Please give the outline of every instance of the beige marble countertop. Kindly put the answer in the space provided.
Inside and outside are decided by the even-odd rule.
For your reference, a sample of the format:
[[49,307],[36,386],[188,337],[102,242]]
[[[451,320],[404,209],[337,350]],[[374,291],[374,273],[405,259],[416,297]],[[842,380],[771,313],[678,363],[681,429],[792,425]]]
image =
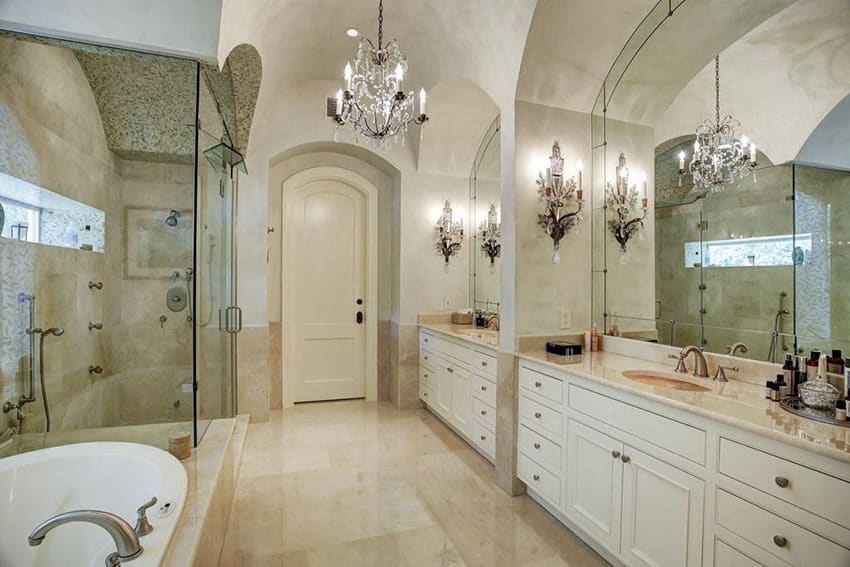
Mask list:
[[[560,371],[565,371],[658,402],[792,445],[850,463],[850,427],[836,426],[799,417],[781,408],[779,403],[765,399],[763,386],[735,380],[724,383],[673,373],[672,367],[613,353],[600,351],[575,357],[568,363],[557,361],[544,351],[514,353],[518,358],[539,363]],[[711,389],[706,392],[685,391],[643,384],[624,377],[622,373],[628,370],[644,370],[663,374],[676,379],[689,381]]]
[[419,323],[420,328],[423,328],[466,341],[477,346],[483,346],[492,349],[497,349],[499,342],[499,335],[498,331],[487,329],[478,328],[471,325],[459,325],[448,323]]

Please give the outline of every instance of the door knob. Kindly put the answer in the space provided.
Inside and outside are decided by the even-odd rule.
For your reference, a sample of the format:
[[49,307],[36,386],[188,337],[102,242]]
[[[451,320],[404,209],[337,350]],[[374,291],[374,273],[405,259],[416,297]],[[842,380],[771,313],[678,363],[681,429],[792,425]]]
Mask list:
[[362,324],[364,318],[363,313],[362,311],[358,311],[356,315],[356,320],[357,324]]

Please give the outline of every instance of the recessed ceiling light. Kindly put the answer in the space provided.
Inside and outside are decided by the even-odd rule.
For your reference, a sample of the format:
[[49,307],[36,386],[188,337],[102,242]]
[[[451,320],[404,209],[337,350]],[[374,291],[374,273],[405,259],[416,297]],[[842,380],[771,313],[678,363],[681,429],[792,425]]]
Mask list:
[[358,36],[359,35],[359,31],[357,29],[353,28],[349,28],[345,31],[346,35],[353,38]]

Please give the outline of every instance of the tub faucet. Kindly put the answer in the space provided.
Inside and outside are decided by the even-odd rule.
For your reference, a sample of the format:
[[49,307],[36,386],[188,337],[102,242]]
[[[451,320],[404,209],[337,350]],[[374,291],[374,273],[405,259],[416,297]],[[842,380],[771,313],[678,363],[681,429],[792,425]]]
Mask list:
[[138,537],[132,526],[120,517],[112,513],[98,510],[76,510],[58,514],[45,521],[35,528],[29,536],[28,541],[30,546],[38,546],[43,542],[48,532],[58,526],[73,522],[85,522],[94,524],[106,530],[112,538],[118,551],[106,556],[106,567],[117,567],[122,563],[130,561],[141,555],[143,550]]
[[695,368],[693,374],[696,377],[708,378],[709,376],[706,360],[702,351],[699,347],[693,346],[686,346],[681,350],[680,355],[681,359],[686,359],[689,354],[694,353],[695,363]]

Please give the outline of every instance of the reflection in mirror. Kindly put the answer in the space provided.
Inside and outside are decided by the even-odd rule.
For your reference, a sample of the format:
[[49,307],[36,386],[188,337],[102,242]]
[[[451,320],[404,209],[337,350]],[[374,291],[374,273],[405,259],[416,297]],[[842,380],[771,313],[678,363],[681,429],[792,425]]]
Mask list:
[[470,237],[470,295],[474,309],[498,314],[500,301],[500,257],[501,241],[500,218],[500,135],[499,119],[497,117],[484,135],[470,173],[470,202],[471,220],[470,225],[474,230]]
[[0,237],[55,246],[104,252],[105,213],[101,210],[84,204],[0,171]]
[[[607,331],[675,346],[696,345],[717,353],[727,353],[762,361],[781,362],[787,354],[846,347],[850,336],[850,179],[850,72],[836,61],[846,57],[846,36],[850,18],[843,0],[789,0],[741,5],[743,12],[729,10],[717,0],[676,3],[670,15],[667,4],[657,6],[634,34],[641,46],[624,50],[610,71],[593,113],[593,221],[594,321]],[[697,132],[704,120],[723,122],[728,114],[740,123],[734,143],[746,146],[749,174],[714,191],[695,186],[689,168]],[[629,260],[625,264],[607,227],[613,218],[611,207],[605,207],[603,188],[614,179],[618,153],[629,155],[630,167],[649,171],[649,214],[646,220],[646,242],[629,243]],[[715,57],[721,58],[719,93]],[[687,37],[690,49],[677,49]],[[718,99],[723,113],[716,117]],[[788,49],[774,49],[778,41]]]

